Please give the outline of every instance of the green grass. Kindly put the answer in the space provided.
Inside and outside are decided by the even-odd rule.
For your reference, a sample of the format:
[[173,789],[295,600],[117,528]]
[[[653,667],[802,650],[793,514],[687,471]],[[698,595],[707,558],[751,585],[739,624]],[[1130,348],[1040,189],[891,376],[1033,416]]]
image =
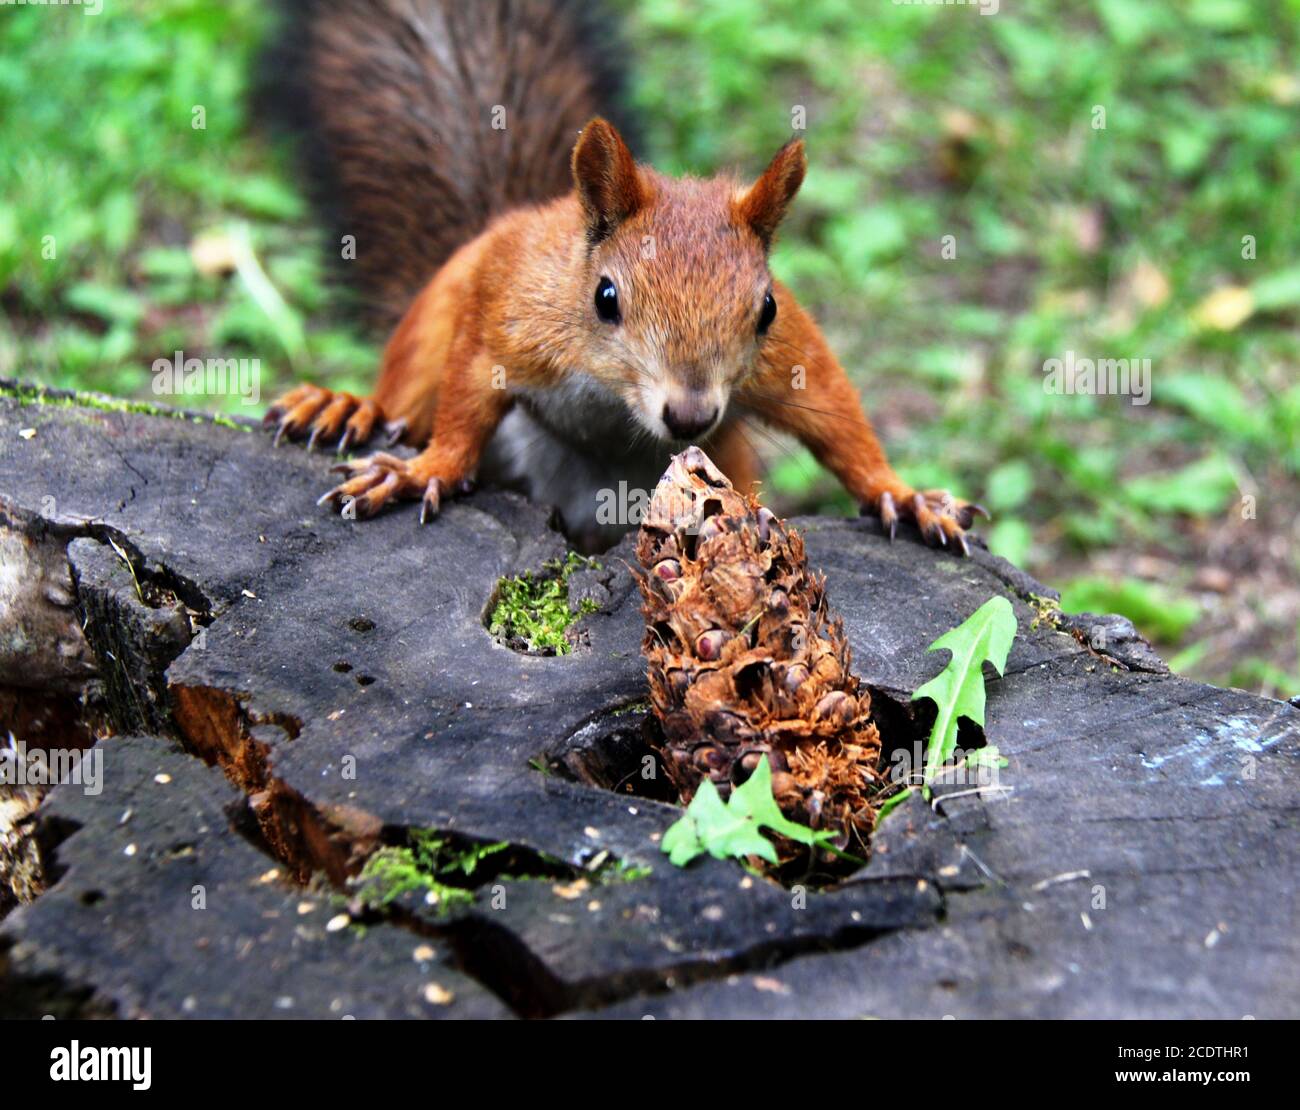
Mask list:
[[[1300,693],[1293,615],[1246,587],[1257,564],[1294,593],[1300,549],[1292,530],[1300,497],[1300,145],[1300,0],[1151,0],[1017,0],[992,17],[964,8],[813,0],[615,0],[629,18],[637,102],[647,122],[647,154],[668,171],[759,170],[804,111],[811,169],[772,263],[819,319],[862,391],[900,469],[913,483],[946,486],[993,509],[992,546],[1073,597],[1109,595],[1195,675],[1275,692]],[[258,137],[245,108],[249,66],[271,7],[251,0],[118,0],[97,17],[69,8],[9,8],[0,13],[0,164],[7,186],[0,214],[0,374],[149,401],[153,359],[173,355],[259,358],[263,402],[295,375],[362,390],[373,376],[377,348],[333,314],[314,226],[283,158]],[[1045,393],[1042,364],[1072,351],[1083,357],[1151,359],[1152,403]],[[779,459],[768,484],[780,507],[843,511],[848,503],[803,451]],[[1225,637],[1237,610],[1258,607],[1265,632],[1240,655]],[[1194,580],[1213,556],[1243,583],[1216,602]],[[197,239],[236,260],[230,272],[199,272],[191,251]],[[1257,553],[1238,568],[1213,540],[1233,526],[1231,550]],[[1141,568],[1154,555],[1168,571]],[[219,406],[249,412],[235,397]]]
[[[791,132],[793,107],[803,106],[811,171],[772,262],[818,317],[862,390],[901,472],[916,484],[947,486],[992,508],[991,547],[1064,590],[1067,604],[1108,602],[1172,650],[1193,648],[1246,603],[1233,594],[1201,621],[1194,576],[1216,534],[1258,510],[1241,535],[1255,550],[1286,543],[1278,575],[1300,580],[1300,555],[1291,532],[1300,495],[1300,221],[1300,148],[1286,138],[1300,132],[1299,3],[1020,0],[990,18],[971,10],[885,5],[866,14],[853,0],[772,0],[759,7],[748,0],[627,2],[643,47],[638,101],[650,123],[650,147],[670,169],[700,172],[731,166],[752,174]],[[1045,393],[1043,363],[1071,352],[1093,358],[1151,359],[1151,403]],[[1229,647],[1185,657],[1194,673],[1284,694],[1300,692],[1291,627],[1281,623],[1273,663],[1233,664]],[[793,506],[840,511],[844,498],[803,451],[773,469],[768,485]],[[1206,299],[1224,288],[1247,289],[1251,311],[1240,323],[1212,313]],[[1158,582],[1132,572],[1141,555],[1155,555],[1176,569]],[[954,236],[956,258],[943,258],[944,236]]]
[[[246,0],[116,0],[95,16],[71,7],[7,8],[0,15],[0,36],[7,64],[0,68],[0,173],[7,184],[0,212],[0,285],[5,313],[0,326],[0,372],[60,387],[93,389],[141,398],[151,396],[152,362],[181,349],[190,357],[256,357],[261,362],[263,399],[296,370],[363,387],[375,366],[375,346],[326,321],[328,298],[302,198],[280,159],[251,133],[246,109],[251,58],[268,22],[268,5]],[[191,244],[204,236],[220,245],[247,242],[249,259],[232,275],[200,273],[191,256]],[[231,396],[224,407],[247,414],[250,409]],[[260,297],[259,271],[275,294]]]
[[1175,644],[1179,642],[1200,617],[1200,609],[1196,603],[1160,586],[1130,579],[1116,581],[1099,576],[1073,578],[1062,590],[1061,607],[1065,612],[1117,613],[1127,617],[1156,643]]

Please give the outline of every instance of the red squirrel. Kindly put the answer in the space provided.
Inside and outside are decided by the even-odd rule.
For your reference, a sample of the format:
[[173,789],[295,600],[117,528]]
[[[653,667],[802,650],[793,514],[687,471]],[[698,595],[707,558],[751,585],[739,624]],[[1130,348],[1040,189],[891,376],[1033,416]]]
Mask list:
[[420,449],[412,459],[382,451],[341,464],[345,479],[320,500],[364,519],[397,499],[419,500],[422,523],[475,478],[514,487],[559,509],[567,534],[586,551],[608,546],[634,521],[608,522],[597,512],[602,490],[653,488],[672,454],[691,442],[702,446],[739,489],[749,489],[759,474],[745,424],[751,417],[797,437],[893,535],[899,519],[913,521],[927,541],[969,554],[965,531],[981,508],[939,491],[916,492],[893,471],[850,381],[808,313],[768,270],[768,249],[806,173],[804,142],[790,140],[752,184],[729,177],[672,179],[637,161],[609,116],[617,113],[617,70],[586,5],[560,0],[515,0],[498,4],[442,0],[298,0],[273,75],[282,99],[315,134],[314,180],[332,194],[345,247],[350,234],[362,283],[387,318],[400,317],[384,350],[377,388],[368,399],[303,384],[276,401],[267,414],[281,436],[356,448],[382,432]]

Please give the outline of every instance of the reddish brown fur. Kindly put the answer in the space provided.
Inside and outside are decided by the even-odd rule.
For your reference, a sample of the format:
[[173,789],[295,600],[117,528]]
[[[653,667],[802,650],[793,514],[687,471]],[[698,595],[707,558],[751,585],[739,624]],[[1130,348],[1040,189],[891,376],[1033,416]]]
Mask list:
[[[290,434],[304,434],[323,419],[335,430],[345,417],[354,442],[381,416],[404,424],[407,440],[425,449],[409,463],[384,454],[349,464],[351,477],[327,496],[366,515],[395,497],[423,498],[428,511],[473,474],[500,420],[521,397],[536,399],[582,379],[601,384],[650,435],[664,440],[668,404],[723,413],[706,444],[724,470],[742,488],[753,482],[756,461],[740,421],[748,412],[801,439],[859,501],[891,525],[897,517],[912,518],[935,543],[953,540],[962,547],[972,509],[936,491],[918,495],[890,467],[852,385],[812,320],[767,270],[767,249],[806,171],[802,141],[789,142],[748,189],[729,177],[674,180],[637,163],[613,126],[598,117],[583,130],[570,159],[574,189],[549,203],[519,206],[493,219],[482,233],[452,253],[411,304],[387,344],[374,402],[332,401],[324,391],[296,392],[281,405]],[[449,234],[420,229],[448,218],[470,219],[455,190],[411,197],[412,213],[431,203],[442,207],[435,220],[425,210],[385,236]],[[611,279],[619,291],[621,323],[604,322],[592,303],[600,279]],[[344,42],[321,42],[322,88],[345,66]],[[483,136],[466,139],[464,164],[443,170],[446,178],[473,178]],[[776,296],[777,316],[765,336],[756,330],[767,291]],[[394,289],[408,279],[395,252]],[[366,184],[358,180],[353,186],[363,208]],[[385,145],[393,140],[375,134],[365,141]]]
[[398,321],[414,297],[452,252],[497,215],[522,205],[563,195],[571,187],[568,153],[584,123],[618,105],[622,73],[607,32],[589,12],[590,0],[281,0],[290,13],[279,40],[265,61],[261,109],[279,120],[309,155],[309,182],[336,224],[335,234],[355,237],[356,259],[347,263],[349,281],[362,292],[373,320],[387,330]]

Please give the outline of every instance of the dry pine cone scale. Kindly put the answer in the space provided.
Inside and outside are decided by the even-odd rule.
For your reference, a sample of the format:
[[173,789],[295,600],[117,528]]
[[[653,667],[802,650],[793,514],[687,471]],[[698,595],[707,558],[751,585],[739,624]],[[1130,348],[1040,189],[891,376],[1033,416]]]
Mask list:
[[875,815],[869,799],[878,784],[879,736],[870,714],[870,695],[853,674],[843,624],[830,613],[823,577],[808,570],[803,540],[754,499],[735,490],[702,450],[694,446],[675,456],[654,494],[640,531],[637,548],[646,630],[643,651],[647,661],[651,703],[663,729],[667,771],[684,804],[707,776],[724,796],[745,780],[766,753],[773,769],[773,793],[786,816],[815,828],[836,830],[843,844],[865,842]]

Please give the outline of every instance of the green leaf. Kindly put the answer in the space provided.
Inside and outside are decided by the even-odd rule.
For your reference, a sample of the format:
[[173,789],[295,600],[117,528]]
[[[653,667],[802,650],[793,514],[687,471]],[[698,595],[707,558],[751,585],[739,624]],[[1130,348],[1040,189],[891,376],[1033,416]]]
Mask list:
[[998,520],[988,531],[988,545],[991,552],[1004,558],[1016,565],[1024,565],[1032,552],[1033,544],[1032,530],[1025,522],[1015,519]]
[[1250,400],[1238,385],[1222,376],[1206,373],[1188,372],[1161,382],[1157,387],[1155,395],[1158,402],[1177,405],[1208,425],[1218,428],[1240,440],[1255,442],[1266,441],[1269,435],[1269,422],[1266,414],[1258,403]]
[[1169,125],[1161,132],[1159,140],[1164,150],[1166,167],[1176,176],[1187,176],[1200,168],[1213,148],[1216,136],[1202,121],[1195,124],[1176,122]]
[[1020,507],[1031,497],[1035,483],[1035,474],[1029,463],[1021,459],[1015,459],[999,465],[990,472],[985,483],[985,494],[987,502],[997,512],[1009,511]]
[[815,831],[790,820],[782,814],[772,794],[770,764],[765,756],[747,781],[732,791],[730,801],[725,804],[714,785],[708,778],[701,783],[684,816],[665,832],[661,847],[675,866],[684,866],[705,851],[718,859],[746,857],[754,854],[772,864],[778,863],[774,845],[759,831],[761,827],[808,846],[828,846],[834,835],[831,830]]
[[1140,4],[1134,4],[1129,0],[1099,0],[1098,9],[1104,25],[1116,43],[1122,46],[1136,46],[1158,29],[1161,21],[1158,9]]
[[134,325],[144,313],[142,301],[129,290],[92,282],[81,282],[71,287],[66,294],[66,301],[69,307],[77,311],[97,317],[107,322]]
[[303,205],[298,193],[276,179],[266,176],[253,175],[233,179],[228,190],[229,201],[254,216],[277,220],[293,220],[301,217]]
[[1003,768],[1009,765],[1009,760],[1002,756],[997,746],[989,745],[972,751],[963,759],[961,766],[972,768],[986,767],[993,768]]
[[907,228],[899,208],[884,205],[859,210],[838,218],[832,224],[829,237],[842,262],[851,273],[860,273],[869,269],[879,260],[901,252],[908,244]]
[[909,786],[889,798],[879,806],[876,819],[877,826],[898,806],[913,794],[913,788]]
[[812,492],[821,480],[825,478],[825,473],[807,449],[801,449],[784,456],[773,465],[768,474],[768,482],[770,487],[784,494],[797,497],[807,495]]
[[1147,637],[1165,643],[1177,643],[1200,618],[1202,610],[1196,602],[1161,585],[1133,578],[1114,580],[1099,576],[1085,576],[1067,581],[1061,588],[1061,609],[1068,613],[1115,613],[1125,616]]
[[1266,311],[1275,311],[1294,307],[1300,303],[1300,267],[1293,267],[1267,275],[1252,284],[1251,291],[1257,308]]
[[912,700],[927,697],[934,701],[938,710],[927,748],[923,781],[928,785],[944,764],[951,758],[956,746],[959,718],[964,716],[982,726],[984,722],[985,694],[982,664],[988,660],[1002,675],[1010,647],[1017,630],[1017,622],[1009,599],[996,595],[987,601],[964,622],[932,643],[929,650],[947,649],[952,656],[945,669],[914,692]]
[[1138,476],[1128,480],[1124,492],[1130,502],[1151,512],[1180,513],[1197,516],[1207,516],[1221,511],[1239,491],[1236,473],[1222,453],[1214,452],[1176,471]]

